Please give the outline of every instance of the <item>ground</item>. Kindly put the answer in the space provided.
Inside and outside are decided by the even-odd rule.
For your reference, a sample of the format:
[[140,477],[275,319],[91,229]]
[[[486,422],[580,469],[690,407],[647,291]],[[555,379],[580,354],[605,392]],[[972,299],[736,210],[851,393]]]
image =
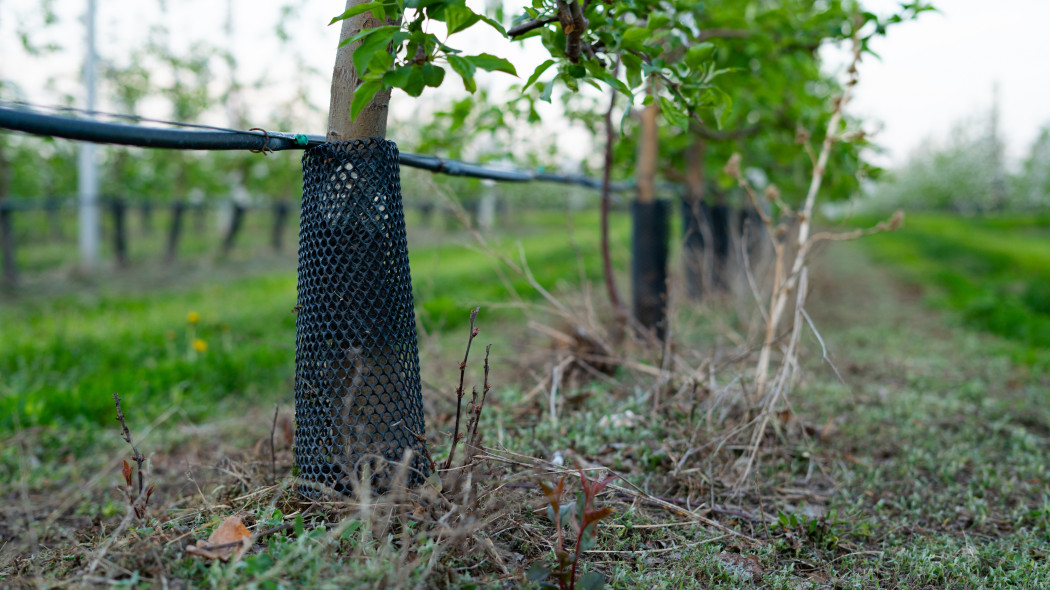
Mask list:
[[[731,398],[745,386],[754,358],[740,353],[751,325],[740,301],[674,302],[683,327],[676,336],[676,367],[660,363],[668,357],[640,341],[613,352],[608,373],[566,370],[552,397],[551,367],[595,353],[566,335],[575,327],[540,298],[522,297],[525,312],[482,306],[480,344],[492,342],[493,388],[482,419],[485,447],[474,473],[475,495],[456,513],[434,488],[393,502],[414,507],[406,513],[367,502],[310,507],[290,490],[293,459],[288,334],[294,319],[288,273],[231,278],[219,286],[190,284],[160,293],[121,294],[14,303],[1,319],[12,327],[0,366],[8,425],[0,450],[3,468],[0,575],[3,585],[102,584],[187,586],[518,587],[542,584],[540,566],[552,566],[556,533],[538,484],[566,477],[568,502],[581,490],[577,464],[592,480],[609,471],[619,476],[593,502],[612,509],[579,566],[615,588],[917,588],[1050,587],[1050,478],[1045,463],[1050,426],[1047,367],[1039,342],[995,331],[947,297],[958,281],[939,282],[914,269],[938,254],[900,248],[914,237],[904,232],[899,242],[834,243],[818,255],[808,309],[821,337],[806,335],[802,379],[762,445],[758,467],[748,474],[740,460],[747,449],[728,432],[749,418]],[[465,334],[464,319],[424,317],[421,346],[430,446],[438,459],[445,455]],[[149,457],[148,483],[156,486],[145,518],[137,518],[117,490],[131,449],[120,437],[107,389],[119,389],[135,445]],[[229,515],[239,515],[257,536],[244,558],[226,563],[187,555],[186,545],[205,539]],[[571,267],[554,295],[582,317],[602,315],[601,292],[581,292]],[[412,270],[427,294],[479,270],[477,260],[431,273],[417,256]],[[458,300],[422,303],[425,314],[452,314]],[[480,355],[475,348],[466,383],[481,382]],[[65,357],[91,353],[97,365],[85,367]],[[457,527],[441,528],[442,509],[457,519]],[[567,257],[552,250],[536,256],[553,262]],[[209,346],[194,356],[188,349],[199,338]],[[79,317],[84,329],[62,319]]]

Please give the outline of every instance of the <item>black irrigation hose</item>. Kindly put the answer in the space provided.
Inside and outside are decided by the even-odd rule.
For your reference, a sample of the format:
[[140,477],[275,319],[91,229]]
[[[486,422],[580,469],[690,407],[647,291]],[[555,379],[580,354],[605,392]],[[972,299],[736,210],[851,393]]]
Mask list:
[[[29,110],[0,107],[0,128],[32,134],[84,141],[141,147],[189,150],[232,150],[277,151],[305,149],[326,143],[324,136],[262,131],[239,131],[168,129],[35,113]],[[538,181],[576,185],[591,188],[600,188],[600,181],[579,175],[562,175],[531,171],[489,168],[484,166],[431,156],[400,152],[400,163],[405,166],[453,176],[460,176],[506,182],[525,182]],[[633,188],[633,183],[614,183],[612,191],[625,191]]]

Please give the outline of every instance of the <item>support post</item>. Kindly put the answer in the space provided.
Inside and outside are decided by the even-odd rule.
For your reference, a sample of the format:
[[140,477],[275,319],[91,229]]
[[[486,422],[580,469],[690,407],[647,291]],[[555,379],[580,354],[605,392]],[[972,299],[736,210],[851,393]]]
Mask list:
[[[100,224],[101,217],[98,200],[98,173],[95,143],[84,142],[79,145],[78,162],[79,231],[79,242],[82,266],[87,270],[93,270],[99,263]],[[87,0],[87,13],[85,18],[86,32],[86,54],[83,73],[83,81],[86,93],[85,107],[89,111],[94,111],[96,98],[95,69],[96,56],[95,47],[96,0]]]
[[186,208],[186,202],[179,200],[172,203],[172,211],[171,224],[169,230],[165,260],[170,264],[175,260],[182,231],[183,221]]
[[127,244],[126,219],[126,204],[125,200],[119,197],[114,197],[110,203],[110,207],[114,229],[114,250],[117,266],[122,268],[127,266]]
[[274,221],[271,238],[272,249],[276,252],[282,251],[284,230],[289,212],[290,208],[289,204],[287,200],[281,200],[273,204]]
[[13,214],[10,198],[5,197],[0,200],[0,250],[2,254],[3,279],[5,287],[13,288],[17,285],[18,277],[15,254],[15,244],[12,218]]
[[243,224],[243,220],[245,213],[245,209],[244,205],[235,202],[232,206],[232,216],[222,244],[221,256],[228,257],[233,248],[236,238],[240,231]]
[[634,287],[633,314],[640,325],[662,341],[666,335],[667,291],[668,224],[668,200],[657,200],[647,203],[636,201],[632,203],[633,232],[632,237],[632,283]]

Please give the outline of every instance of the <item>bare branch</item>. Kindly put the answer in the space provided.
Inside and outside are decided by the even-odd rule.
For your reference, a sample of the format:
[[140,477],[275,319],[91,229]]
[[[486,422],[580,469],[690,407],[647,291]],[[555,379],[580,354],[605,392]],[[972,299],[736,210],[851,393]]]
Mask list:
[[534,30],[555,22],[560,21],[556,15],[530,21],[514,26],[507,31],[507,36],[510,38],[518,37]]

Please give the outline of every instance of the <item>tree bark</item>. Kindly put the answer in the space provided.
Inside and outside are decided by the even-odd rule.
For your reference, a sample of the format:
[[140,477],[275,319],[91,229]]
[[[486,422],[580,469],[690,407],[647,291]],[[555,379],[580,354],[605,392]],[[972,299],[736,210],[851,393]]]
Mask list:
[[[358,116],[356,120],[351,119],[350,114],[354,91],[361,83],[361,79],[352,62],[353,53],[360,46],[361,40],[338,48],[332,79],[328,130],[326,138],[327,142],[336,142],[373,137],[386,137],[389,102],[391,94],[390,89],[378,92]],[[389,24],[395,24],[400,21],[400,17],[386,22],[376,19],[370,11],[341,21],[340,42],[357,34],[363,30]],[[370,0],[347,0],[346,9],[368,2]]]
[[613,124],[612,115],[616,102],[617,94],[613,90],[609,106],[604,118],[606,139],[601,196],[601,225],[600,230],[601,252],[605,283],[610,302],[614,310],[615,318],[614,335],[617,342],[622,335],[626,313],[615,280],[614,271],[611,259],[609,239],[609,217],[611,206],[611,172],[614,161],[614,145],[616,138]]
[[706,151],[706,141],[702,136],[697,136],[694,140],[693,144],[687,151],[686,157],[687,167],[685,177],[690,205],[696,204],[697,206],[704,199],[705,193],[704,181],[705,182],[703,165]]
[[641,203],[652,203],[655,199],[656,192],[655,187],[655,182],[658,148],[657,118],[659,113],[659,106],[654,102],[643,109],[641,116],[641,131],[638,146],[637,179],[637,200]]

